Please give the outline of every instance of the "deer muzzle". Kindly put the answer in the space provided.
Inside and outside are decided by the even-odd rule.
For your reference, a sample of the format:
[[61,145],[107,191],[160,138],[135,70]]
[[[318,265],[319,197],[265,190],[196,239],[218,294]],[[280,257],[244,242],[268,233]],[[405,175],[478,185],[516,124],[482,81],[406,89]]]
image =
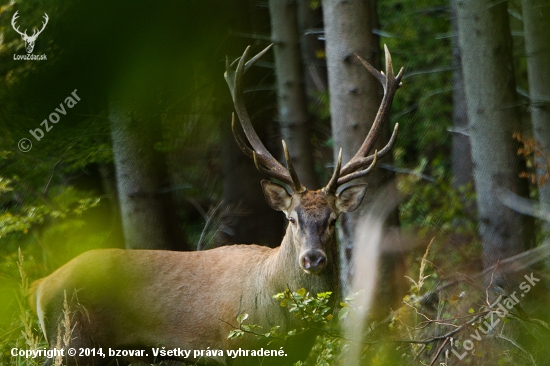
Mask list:
[[327,258],[324,252],[318,249],[310,249],[302,252],[299,257],[300,263],[301,268],[307,273],[311,273],[315,274],[321,272],[325,267],[327,263]]

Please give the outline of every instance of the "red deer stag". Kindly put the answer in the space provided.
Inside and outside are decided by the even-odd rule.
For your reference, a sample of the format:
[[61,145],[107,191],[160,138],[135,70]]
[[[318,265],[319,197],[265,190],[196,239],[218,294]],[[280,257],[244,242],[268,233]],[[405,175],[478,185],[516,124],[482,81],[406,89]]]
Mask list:
[[[72,365],[102,365],[113,362],[119,365],[135,360],[150,362],[167,359],[215,364],[288,364],[292,356],[270,357],[262,361],[252,357],[231,357],[226,350],[257,350],[266,344],[252,335],[228,341],[228,335],[238,315],[248,313],[250,323],[260,325],[267,329],[278,324],[283,331],[296,328],[296,318],[271,297],[289,287],[294,290],[304,288],[313,294],[326,291],[338,292],[338,274],[335,223],[341,213],[357,209],[367,188],[364,184],[352,186],[337,192],[339,186],[370,173],[378,159],[390,151],[397,135],[397,124],[387,146],[367,157],[388,115],[394,94],[400,85],[402,70],[395,77],[389,52],[386,48],[386,76],[360,58],[361,63],[384,85],[384,96],[372,128],[358,152],[345,166],[341,167],[341,152],[334,172],[328,184],[320,190],[311,191],[302,186],[292,165],[286,146],[283,142],[287,168],[283,167],[266,149],[255,132],[244,104],[242,81],[244,73],[267,51],[268,47],[246,63],[249,47],[239,60],[235,71],[228,62],[225,77],[230,89],[238,117],[251,147],[246,144],[235,130],[234,115],[232,126],[237,142],[245,154],[252,158],[260,171],[288,186],[263,180],[261,184],[268,204],[275,210],[283,211],[290,222],[280,246],[273,249],[256,245],[234,245],[196,252],[106,249],[89,251],[77,257],[48,276],[34,283],[31,302],[37,313],[45,336],[52,349],[58,344],[58,325],[63,316],[64,295],[77,298],[79,305],[73,315],[70,346],[77,350],[76,356],[68,357],[66,363]],[[79,351],[87,349],[101,349],[104,356]],[[290,354],[290,346],[283,350]]]

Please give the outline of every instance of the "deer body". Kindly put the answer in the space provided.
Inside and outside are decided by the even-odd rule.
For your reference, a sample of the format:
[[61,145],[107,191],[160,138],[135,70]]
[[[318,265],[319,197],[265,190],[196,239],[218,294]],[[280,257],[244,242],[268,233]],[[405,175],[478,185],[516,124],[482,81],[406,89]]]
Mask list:
[[[245,313],[249,315],[248,322],[262,326],[261,332],[267,332],[273,326],[280,326],[283,333],[300,327],[296,318],[271,297],[287,289],[294,290],[304,288],[312,294],[329,291],[337,298],[339,277],[335,233],[335,223],[341,213],[355,210],[361,202],[366,190],[366,184],[350,186],[337,192],[338,187],[367,174],[374,168],[378,158],[389,152],[397,135],[397,124],[387,146],[367,157],[390,110],[393,95],[399,86],[402,73],[394,76],[389,53],[386,48],[386,76],[358,58],[384,86],[385,95],[372,128],[356,155],[343,168],[341,150],[332,178],[323,189],[311,191],[302,186],[294,169],[284,142],[283,147],[288,168],[283,167],[267,150],[254,131],[242,95],[242,77],[246,70],[267,51],[269,47],[247,62],[248,48],[239,61],[235,71],[227,62],[226,77],[241,124],[251,147],[247,145],[235,131],[234,118],[232,128],[237,142],[245,154],[251,157],[259,170],[287,186],[263,180],[261,184],[267,203],[275,210],[284,212],[289,223],[280,247],[272,249],[255,245],[235,245],[197,252],[184,252],[106,249],[87,252],[74,259],[47,277],[34,283],[31,292],[31,303],[35,309],[50,347],[60,347],[146,350],[142,361],[154,362],[152,348],[195,350],[221,350],[224,355],[211,358],[188,357],[180,360],[234,365],[241,364],[286,365],[306,356],[315,338],[309,336],[304,347],[300,344],[284,345],[289,357],[254,358],[244,357],[232,359],[224,351],[234,349],[257,350],[268,342],[248,334],[237,340],[227,340],[230,330],[238,326],[236,317]],[[72,332],[69,345],[59,343],[58,325],[63,316],[63,305],[65,294],[69,299],[75,296],[77,313],[71,324]],[[80,357],[76,355],[65,360],[70,365],[101,365],[113,362],[120,365],[134,360],[117,357]]]
[[[293,289],[305,288],[312,293],[338,290],[338,273],[335,267],[336,248],[334,244],[333,227],[321,227],[317,224],[327,220],[316,210],[317,221],[308,218],[309,228],[297,228],[289,225],[280,247],[274,249],[255,245],[234,245],[198,252],[183,252],[144,250],[100,249],[84,253],[43,279],[34,284],[34,303],[47,339],[55,340],[65,292],[69,298],[75,293],[79,305],[86,310],[77,314],[72,347],[79,348],[145,349],[149,357],[141,360],[153,362],[151,347],[180,348],[190,350],[258,349],[267,345],[251,336],[236,340],[228,340],[229,331],[238,326],[234,318],[247,312],[251,324],[260,324],[267,330],[276,324],[286,331],[297,328],[295,317],[279,305],[271,296],[288,288]],[[309,274],[301,269],[297,258],[305,247],[327,252],[327,265],[319,274]],[[306,200],[322,199],[322,192],[306,192]],[[299,207],[294,215],[303,217],[313,213]],[[297,236],[306,237],[306,243],[296,241]],[[101,364],[109,360],[98,358],[94,364]],[[325,215],[330,215],[333,211],[326,207]],[[80,364],[85,363],[75,357],[74,362]],[[223,359],[209,360],[225,364]],[[285,364],[284,360],[278,359],[276,364]],[[191,357],[186,361],[197,361]]]

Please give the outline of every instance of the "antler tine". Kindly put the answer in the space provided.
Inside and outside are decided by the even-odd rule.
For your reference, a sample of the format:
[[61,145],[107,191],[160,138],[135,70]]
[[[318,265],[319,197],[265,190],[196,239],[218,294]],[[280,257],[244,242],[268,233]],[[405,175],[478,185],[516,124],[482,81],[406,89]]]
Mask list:
[[[235,109],[246,137],[252,148],[248,147],[236,132],[233,124],[233,132],[238,144],[246,155],[253,158],[256,166],[259,171],[288,185],[297,192],[301,192],[306,189],[301,186],[288,155],[287,160],[288,170],[273,157],[265,147],[259,138],[252,125],[251,120],[244,103],[242,81],[244,73],[262,56],[273,46],[270,45],[246,62],[251,46],[247,47],[243,54],[238,60],[237,66],[234,71],[231,66],[235,63],[230,64],[226,57],[226,71],[224,75],[226,81],[230,89]],[[285,146],[285,155],[288,153]]]
[[338,179],[338,184],[336,185],[341,185],[349,182],[353,180],[364,176],[371,172],[377,164],[378,158],[381,155],[375,149],[375,153],[369,157],[372,157],[372,163],[366,169],[354,172],[347,175]]
[[265,53],[271,49],[274,44],[272,43],[265,48],[256,55],[246,62],[243,73],[246,73],[250,67],[254,65]]
[[25,35],[26,37],[26,29],[24,33],[20,31],[18,26],[16,26],[15,22],[18,17],[19,17],[18,12],[19,11],[16,11],[13,16],[12,19],[11,24],[13,28],[17,33],[21,35]]
[[[372,157],[364,158],[373,147],[375,142],[380,134],[382,126],[388,116],[395,93],[401,85],[401,80],[403,73],[403,67],[395,77],[394,73],[391,56],[386,45],[384,45],[386,64],[386,74],[378,71],[366,61],[356,54],[356,56],[363,65],[382,85],[384,89],[384,95],[375,119],[370,130],[361,147],[352,159],[342,168],[340,182],[349,180],[344,177],[360,169],[372,161]],[[381,150],[378,156],[382,157],[382,152],[387,153],[395,140],[394,134],[385,148]],[[397,132],[397,126],[394,130],[395,135]]]
[[[382,125],[388,117],[393,98],[397,90],[401,85],[401,79],[403,75],[403,67],[395,77],[391,57],[387,46],[384,46],[386,59],[386,74],[378,71],[371,65],[356,54],[357,57],[363,65],[383,86],[384,90],[384,95],[378,111],[372,126],[362,145],[358,151],[353,157],[344,167],[340,169],[341,159],[341,149],[340,152],[338,166],[338,174],[335,172],[329,183],[323,190],[326,193],[330,193],[334,194],[339,186],[366,175],[374,169],[378,160],[389,152],[393,146],[397,136],[398,130],[398,124],[395,125],[394,130],[386,146],[378,152],[377,149],[373,155],[366,156],[373,146],[376,140],[380,134]],[[368,165],[366,169],[364,169]]]
[[[273,45],[274,44],[271,44],[268,46],[263,50],[255,56],[252,58],[245,64],[244,73],[246,73],[251,66],[255,64],[255,62],[265,54]],[[239,57],[233,61],[229,66],[232,67],[242,58],[240,57]]]
[[321,190],[326,194],[333,194],[335,193],[338,186],[338,182],[341,169],[342,159],[342,148],[340,148],[336,167],[330,180],[326,187],[325,187]]
[[45,13],[44,17],[43,15],[44,21],[42,25],[42,29],[38,30],[36,35],[39,35],[45,28],[48,23],[49,19],[48,15]]
[[[376,157],[381,158],[385,156],[389,152],[390,152],[396,140],[398,133],[398,128],[399,126],[396,122],[394,129],[390,138],[387,144],[381,150],[377,152]],[[357,171],[357,170],[372,163],[375,158],[375,154],[365,157],[356,159],[351,167],[351,170],[360,173],[365,170]],[[351,180],[360,177],[355,175],[353,179],[348,179],[349,176],[356,173],[351,173],[347,175],[342,177],[338,181],[338,185],[341,185]]]
[[306,188],[302,186],[300,182],[297,174],[293,166],[287,146],[285,141],[283,139],[282,141],[283,149],[285,157],[287,168],[292,179],[294,192],[299,193],[303,193],[306,189]]

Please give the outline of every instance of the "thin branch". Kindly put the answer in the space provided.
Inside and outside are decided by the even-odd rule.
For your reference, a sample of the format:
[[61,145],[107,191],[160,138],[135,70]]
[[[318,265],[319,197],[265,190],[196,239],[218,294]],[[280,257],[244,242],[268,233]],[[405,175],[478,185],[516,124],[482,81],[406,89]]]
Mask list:
[[245,38],[255,39],[264,40],[270,42],[271,42],[271,36],[267,34],[251,33],[246,32],[242,32],[230,31],[229,33],[230,35]]
[[539,202],[522,197],[509,190],[502,190],[498,192],[498,196],[502,204],[515,211],[522,214],[527,215],[550,222],[550,205]]
[[430,366],[433,366],[435,363],[437,359],[441,353],[444,347],[448,342],[450,338],[446,338],[442,344],[439,348],[435,355],[430,364]]
[[390,343],[419,344],[427,344],[432,343],[436,341],[446,339],[444,338],[449,338],[455,334],[461,331],[468,326],[472,324],[476,321],[481,317],[487,314],[489,311],[479,313],[475,316],[469,321],[463,324],[456,329],[449,332],[443,335],[437,336],[424,340],[394,340]]
[[532,364],[536,366],[536,363],[532,355],[515,342],[501,334],[500,334],[496,336],[496,337],[507,341],[513,345],[524,353],[528,356]]
[[413,76],[428,74],[437,73],[442,72],[453,71],[453,69],[452,64],[448,66],[439,67],[428,69],[426,69],[414,71],[408,71],[406,76],[403,77],[403,79],[409,78]]
[[437,181],[433,178],[425,174],[412,170],[403,168],[399,168],[389,164],[385,164],[381,163],[377,167],[381,168],[398,173],[407,174],[411,175],[416,176],[424,180],[434,183]]
[[425,350],[427,346],[428,345],[424,344],[421,347],[421,349],[413,359],[408,365],[412,365]]
[[59,160],[55,163],[51,171],[51,173],[47,182],[43,190],[43,194],[46,195],[50,184],[53,178],[56,169],[58,165],[65,157],[69,150],[73,148],[76,143],[80,140],[82,136],[80,136],[63,154]]
[[68,149],[66,149],[62,156],[54,165],[48,180],[43,190],[43,194],[46,195],[50,184],[53,178],[56,168],[61,161],[63,161],[64,158],[69,151],[70,150],[74,147],[77,142],[79,142],[84,135],[93,124],[93,121],[85,130],[83,134],[82,134],[70,145]]
[[188,200],[197,210],[205,220],[208,220],[209,216],[208,215],[202,208],[197,201],[193,198],[188,198]]
[[210,215],[207,219],[204,227],[201,233],[197,246],[197,251],[200,251],[201,249],[202,244],[207,231],[211,223],[216,216],[217,213],[224,203],[223,199],[222,201],[215,206]]

